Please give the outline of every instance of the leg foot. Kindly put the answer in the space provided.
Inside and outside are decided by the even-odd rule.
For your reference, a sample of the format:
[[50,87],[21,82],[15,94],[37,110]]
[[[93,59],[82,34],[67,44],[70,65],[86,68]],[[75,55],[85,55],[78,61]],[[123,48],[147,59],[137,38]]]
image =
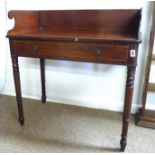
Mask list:
[[24,117],[20,118],[19,119],[20,125],[23,126],[24,124]]
[[46,96],[42,96],[42,102],[45,103],[46,103]]
[[120,151],[124,152],[127,144],[127,142],[126,138],[122,138],[120,142],[121,147],[120,150]]

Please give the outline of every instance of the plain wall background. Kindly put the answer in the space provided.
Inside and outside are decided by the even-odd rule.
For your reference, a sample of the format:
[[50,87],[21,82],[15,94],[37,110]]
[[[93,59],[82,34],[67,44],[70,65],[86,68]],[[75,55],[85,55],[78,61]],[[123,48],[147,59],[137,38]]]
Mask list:
[[[109,65],[89,63],[83,63],[67,61],[46,60],[46,83],[47,101],[53,101],[58,103],[71,104],[87,107],[111,110],[116,111],[122,111],[123,109],[125,88],[126,78],[126,67],[124,66]],[[0,82],[0,90],[2,94],[15,95],[14,85],[12,71],[12,67],[9,48],[8,41],[5,37],[7,31],[14,26],[14,20],[9,20],[7,17],[7,12],[10,10],[16,10],[14,9],[23,10],[32,9],[41,10],[48,9],[46,10],[54,9],[58,10],[59,9],[134,9],[143,7],[143,13],[141,29],[143,42],[140,46],[139,51],[138,64],[136,73],[134,94],[133,99],[132,112],[135,112],[141,103],[142,88],[144,71],[146,62],[148,37],[151,18],[151,5],[149,2],[138,0],[136,1],[132,0],[128,1],[123,0],[119,1],[111,0],[106,1],[100,0],[84,0],[72,0],[74,1],[66,0],[33,0],[29,1],[23,0],[1,0],[0,3],[0,40],[1,44],[0,53]],[[41,97],[40,72],[39,59],[19,58],[19,64],[20,70],[22,91],[23,97],[38,99],[42,98]]]

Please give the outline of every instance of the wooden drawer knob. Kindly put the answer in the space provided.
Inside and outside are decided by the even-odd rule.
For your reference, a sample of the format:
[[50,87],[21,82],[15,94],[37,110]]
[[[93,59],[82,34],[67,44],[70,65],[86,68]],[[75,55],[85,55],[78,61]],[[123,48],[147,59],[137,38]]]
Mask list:
[[36,44],[33,48],[33,54],[37,54],[36,53],[38,50],[38,46]]
[[96,58],[99,59],[101,52],[101,50],[100,49],[96,49]]

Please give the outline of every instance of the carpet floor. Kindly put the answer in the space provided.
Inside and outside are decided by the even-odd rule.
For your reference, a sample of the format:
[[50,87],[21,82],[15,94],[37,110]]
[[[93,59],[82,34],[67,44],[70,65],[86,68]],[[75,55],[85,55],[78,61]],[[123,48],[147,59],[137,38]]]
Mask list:
[[[33,152],[37,153],[42,152],[52,152],[50,153],[59,152],[61,153],[66,152],[78,153],[87,152],[91,153],[98,152],[119,152],[120,144],[120,139],[122,123],[122,114],[120,113],[86,108],[68,105],[47,102],[46,104],[41,103],[40,101],[28,99],[23,99],[24,112],[25,116],[25,122],[24,126],[20,126],[18,119],[17,107],[15,97],[0,95],[0,152],[4,153],[7,152]],[[131,116],[131,122],[129,126],[128,137],[128,144],[125,152],[143,152],[141,153],[150,152],[155,152],[155,130],[143,127],[135,126],[133,116]]]

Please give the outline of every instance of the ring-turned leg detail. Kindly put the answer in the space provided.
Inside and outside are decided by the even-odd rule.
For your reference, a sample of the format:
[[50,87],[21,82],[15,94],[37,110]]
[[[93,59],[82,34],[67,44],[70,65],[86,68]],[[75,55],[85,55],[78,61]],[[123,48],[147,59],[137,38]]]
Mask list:
[[21,125],[24,125],[24,115],[23,110],[22,99],[21,92],[20,77],[19,70],[18,61],[18,57],[16,56],[12,56],[13,71],[14,79],[15,86],[16,96],[17,103],[19,116],[19,121]]
[[126,85],[125,100],[123,115],[123,121],[122,132],[120,144],[121,146],[121,151],[124,151],[126,147],[127,143],[127,137],[128,127],[130,119],[129,120],[131,108],[132,99],[134,84],[134,79],[135,75],[136,65],[128,65],[127,72],[127,80]]

